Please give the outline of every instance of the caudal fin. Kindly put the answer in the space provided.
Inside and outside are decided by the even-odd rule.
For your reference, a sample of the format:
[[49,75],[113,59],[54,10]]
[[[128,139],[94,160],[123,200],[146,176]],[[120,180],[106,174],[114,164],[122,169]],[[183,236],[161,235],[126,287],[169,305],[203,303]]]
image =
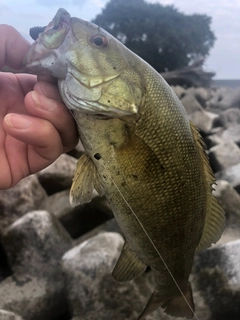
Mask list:
[[180,292],[179,291],[179,295],[173,298],[174,299],[163,300],[163,296],[156,290],[154,291],[141,315],[139,316],[138,320],[143,319],[148,314],[156,310],[160,307],[162,307],[166,313],[172,316],[177,317],[183,317],[188,319],[192,319],[194,315],[194,304],[193,300],[191,286],[189,282],[187,288],[187,289],[184,293],[183,291],[184,296],[184,298]]

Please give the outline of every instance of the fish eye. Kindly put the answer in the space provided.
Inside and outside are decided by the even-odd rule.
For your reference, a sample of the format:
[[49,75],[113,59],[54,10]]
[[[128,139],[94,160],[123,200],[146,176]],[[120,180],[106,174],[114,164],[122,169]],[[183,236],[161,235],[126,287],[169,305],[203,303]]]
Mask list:
[[97,35],[92,36],[91,40],[96,46],[101,47],[106,47],[108,43],[108,39],[103,35],[101,35],[97,34]]

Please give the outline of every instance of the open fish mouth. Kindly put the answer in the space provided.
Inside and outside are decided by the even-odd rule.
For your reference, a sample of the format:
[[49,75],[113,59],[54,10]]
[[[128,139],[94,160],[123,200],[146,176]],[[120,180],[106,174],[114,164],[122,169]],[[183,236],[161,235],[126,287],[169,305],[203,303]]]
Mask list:
[[65,28],[68,26],[70,26],[71,18],[68,12],[64,9],[60,8],[54,18],[48,25],[43,27],[38,27],[40,26],[30,28],[30,29],[29,33],[32,39],[36,41],[40,34],[41,33],[51,29],[55,30]]

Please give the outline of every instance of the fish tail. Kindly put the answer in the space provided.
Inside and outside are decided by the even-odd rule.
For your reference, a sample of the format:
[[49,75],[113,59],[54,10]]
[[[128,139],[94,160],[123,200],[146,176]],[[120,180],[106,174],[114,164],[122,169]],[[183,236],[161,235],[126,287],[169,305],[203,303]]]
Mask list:
[[155,289],[146,306],[142,313],[137,320],[143,319],[146,315],[156,310],[160,307],[164,308],[164,312],[172,316],[177,317],[183,317],[188,319],[192,319],[193,318],[195,309],[192,295],[192,291],[190,283],[188,281],[187,288],[184,292],[183,290],[184,297],[179,291],[179,295],[171,299],[164,300],[162,295],[159,291]]

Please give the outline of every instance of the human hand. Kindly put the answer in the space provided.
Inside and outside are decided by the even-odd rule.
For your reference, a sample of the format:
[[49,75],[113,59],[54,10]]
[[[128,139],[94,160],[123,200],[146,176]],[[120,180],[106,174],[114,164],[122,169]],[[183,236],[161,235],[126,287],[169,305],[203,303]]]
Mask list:
[[[42,81],[37,81],[37,77],[33,75],[23,74],[16,74],[0,72],[0,163],[1,167],[0,178],[0,189],[4,189],[12,187],[23,178],[40,170],[46,167],[56,160],[62,153],[70,150],[76,145],[78,140],[76,127],[73,119],[70,113],[63,103],[53,79],[47,78],[42,78]],[[0,25],[0,70],[5,65],[17,70],[22,67],[22,61],[30,45],[14,28],[6,25]]]

